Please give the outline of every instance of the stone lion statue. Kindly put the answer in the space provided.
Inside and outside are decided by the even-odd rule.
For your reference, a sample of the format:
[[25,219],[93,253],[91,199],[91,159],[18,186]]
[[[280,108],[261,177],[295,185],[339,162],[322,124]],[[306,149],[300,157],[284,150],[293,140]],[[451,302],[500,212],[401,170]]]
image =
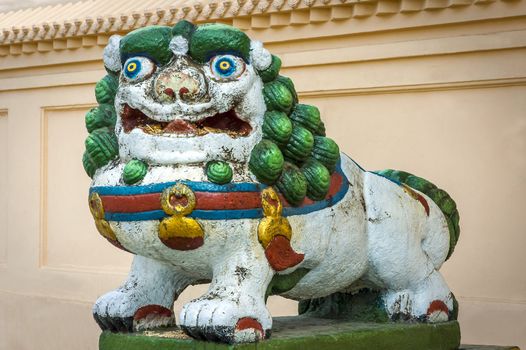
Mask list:
[[172,303],[187,286],[211,282],[207,293],[183,306],[177,323],[193,338],[230,343],[261,341],[271,335],[272,319],[265,302],[270,294],[301,301],[303,312],[321,303],[321,298],[343,292],[351,296],[367,291],[375,293],[374,306],[386,319],[441,323],[456,318],[456,300],[438,270],[451,254],[459,236],[459,215],[451,196],[425,179],[401,171],[387,170],[369,173],[340,151],[336,142],[328,137],[317,107],[299,103],[292,80],[280,74],[281,60],[237,28],[220,24],[195,25],[183,20],[173,27],[151,26],[135,30],[122,37],[112,36],[103,54],[107,75],[96,84],[95,93],[99,105],[86,113],[87,140],[82,164],[92,180],[88,202],[98,230],[112,245],[134,254],[131,271],[123,286],[100,297],[92,309],[95,319],[103,330],[132,331],[176,324]]

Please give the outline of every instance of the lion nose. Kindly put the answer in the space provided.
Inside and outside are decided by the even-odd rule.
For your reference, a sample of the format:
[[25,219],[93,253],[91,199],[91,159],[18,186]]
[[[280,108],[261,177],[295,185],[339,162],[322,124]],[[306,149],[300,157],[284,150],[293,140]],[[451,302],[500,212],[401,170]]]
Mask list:
[[187,103],[198,102],[202,100],[206,92],[206,88],[203,76],[197,69],[189,68],[184,70],[180,70],[175,68],[167,68],[158,76],[155,85],[155,92],[160,102],[167,103],[171,103],[177,100],[181,100]]
[[162,92],[167,95],[173,99],[175,98],[175,93],[172,88],[167,88]]

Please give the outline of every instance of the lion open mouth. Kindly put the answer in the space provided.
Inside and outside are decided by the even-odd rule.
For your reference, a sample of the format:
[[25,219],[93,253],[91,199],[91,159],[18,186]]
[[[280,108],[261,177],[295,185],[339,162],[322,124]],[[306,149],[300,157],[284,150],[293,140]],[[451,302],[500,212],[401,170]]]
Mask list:
[[125,104],[121,114],[121,119],[124,132],[128,133],[137,128],[148,134],[156,135],[171,134],[188,136],[203,136],[210,133],[225,133],[234,138],[248,136],[252,130],[250,124],[242,120],[238,117],[233,109],[224,113],[220,113],[207,117],[195,122],[191,122],[179,119],[168,122],[161,122],[150,118],[138,109],[131,108],[129,105]]

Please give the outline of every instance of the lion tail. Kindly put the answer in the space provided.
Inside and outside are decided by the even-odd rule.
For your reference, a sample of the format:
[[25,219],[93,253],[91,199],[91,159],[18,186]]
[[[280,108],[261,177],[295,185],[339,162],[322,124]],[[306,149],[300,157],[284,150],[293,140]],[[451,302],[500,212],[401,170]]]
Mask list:
[[446,260],[451,256],[460,236],[459,215],[455,201],[451,198],[447,192],[439,188],[428,180],[422,178],[403,171],[399,171],[390,169],[376,171],[377,174],[397,183],[406,185],[425,194],[434,201],[443,213],[448,225],[450,240],[448,254]]

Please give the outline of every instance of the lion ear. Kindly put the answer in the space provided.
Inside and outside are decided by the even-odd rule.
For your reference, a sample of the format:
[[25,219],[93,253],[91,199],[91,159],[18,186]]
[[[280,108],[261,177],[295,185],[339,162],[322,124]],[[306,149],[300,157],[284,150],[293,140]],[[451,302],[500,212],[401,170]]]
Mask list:
[[252,64],[258,71],[262,71],[266,69],[271,65],[272,61],[272,56],[269,51],[264,48],[262,42],[253,40],[252,39],[250,47],[250,59]]
[[121,35],[112,35],[109,39],[109,41],[107,45],[104,49],[103,55],[103,59],[105,67],[110,71],[115,73],[120,72],[122,64],[120,56],[120,47]]

